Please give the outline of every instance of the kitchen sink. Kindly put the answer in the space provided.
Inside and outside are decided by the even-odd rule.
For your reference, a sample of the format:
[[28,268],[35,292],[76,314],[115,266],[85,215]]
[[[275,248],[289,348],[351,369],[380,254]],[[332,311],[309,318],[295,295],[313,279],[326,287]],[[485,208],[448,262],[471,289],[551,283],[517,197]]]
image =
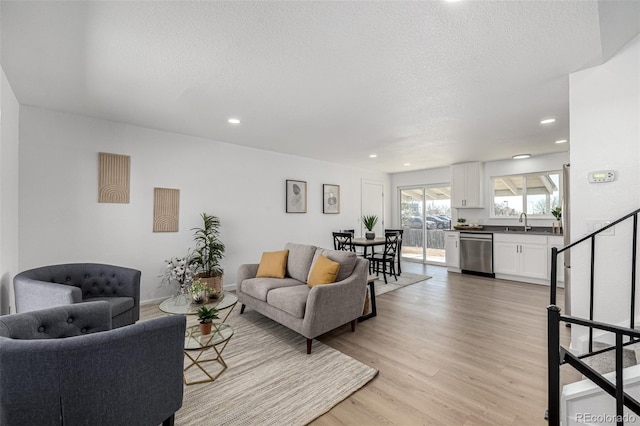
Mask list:
[[525,232],[522,227],[504,227],[506,228],[502,231],[493,231],[495,232],[514,233],[521,234],[542,235],[547,235],[552,233],[549,231],[534,231],[530,230]]

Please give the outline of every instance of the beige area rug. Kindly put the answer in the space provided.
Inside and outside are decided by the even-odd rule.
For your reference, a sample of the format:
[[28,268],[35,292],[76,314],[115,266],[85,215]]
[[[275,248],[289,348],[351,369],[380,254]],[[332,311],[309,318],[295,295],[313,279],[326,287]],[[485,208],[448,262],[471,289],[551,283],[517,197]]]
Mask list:
[[376,296],[416,283],[430,279],[431,277],[426,275],[414,274],[403,272],[398,278],[397,283],[393,276],[387,275],[388,284],[385,284],[382,274],[379,275],[379,279],[377,279],[374,283],[375,292]]
[[[377,375],[378,371],[314,339],[311,355],[306,355],[306,338],[250,309],[240,316],[238,303],[225,323],[232,325],[234,333],[222,355],[228,367],[215,382],[185,386],[185,390],[182,408],[176,413],[175,425],[305,425],[326,412],[369,382]],[[156,307],[147,304],[141,311],[145,319],[162,314]],[[221,367],[216,363],[208,363],[208,370],[215,373]],[[188,326],[197,323],[195,318],[189,318]]]

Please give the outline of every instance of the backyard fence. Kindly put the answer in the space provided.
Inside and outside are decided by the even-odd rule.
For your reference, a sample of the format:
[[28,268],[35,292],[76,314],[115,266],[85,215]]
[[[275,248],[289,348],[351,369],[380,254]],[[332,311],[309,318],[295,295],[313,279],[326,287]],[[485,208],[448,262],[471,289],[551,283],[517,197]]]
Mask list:
[[[423,241],[424,235],[422,229],[417,229],[406,227],[404,227],[403,239],[402,244],[406,247],[423,247]],[[441,229],[427,229],[427,247],[437,249],[445,249],[445,231]]]

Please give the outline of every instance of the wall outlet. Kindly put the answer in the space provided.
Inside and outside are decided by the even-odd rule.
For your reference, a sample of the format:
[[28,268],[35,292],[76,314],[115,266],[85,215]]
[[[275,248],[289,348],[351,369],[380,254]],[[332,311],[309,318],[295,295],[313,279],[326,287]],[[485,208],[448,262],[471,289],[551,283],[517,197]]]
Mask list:
[[[586,220],[587,231],[587,235],[597,231],[602,228],[610,224],[610,221],[600,220]],[[606,230],[597,235],[604,236],[615,236],[615,226]]]

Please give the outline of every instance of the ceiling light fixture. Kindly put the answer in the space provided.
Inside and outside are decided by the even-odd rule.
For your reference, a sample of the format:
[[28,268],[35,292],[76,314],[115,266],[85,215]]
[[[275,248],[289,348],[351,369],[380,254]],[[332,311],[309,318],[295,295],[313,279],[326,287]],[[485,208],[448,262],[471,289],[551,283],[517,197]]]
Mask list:
[[240,120],[235,118],[229,118],[228,121],[228,123],[233,124],[240,124]]
[[516,159],[525,159],[531,157],[531,155],[529,154],[517,154],[519,155],[515,155],[511,158]]
[[540,124],[550,124],[555,122],[557,120],[554,118],[548,118],[540,121]]
[[556,140],[555,143],[558,144],[562,144],[567,142],[567,139],[563,139],[561,140]]
[[377,154],[371,154],[370,153],[369,158],[376,158],[377,156]]
[[412,164],[408,163],[404,163],[404,166],[409,166]]

